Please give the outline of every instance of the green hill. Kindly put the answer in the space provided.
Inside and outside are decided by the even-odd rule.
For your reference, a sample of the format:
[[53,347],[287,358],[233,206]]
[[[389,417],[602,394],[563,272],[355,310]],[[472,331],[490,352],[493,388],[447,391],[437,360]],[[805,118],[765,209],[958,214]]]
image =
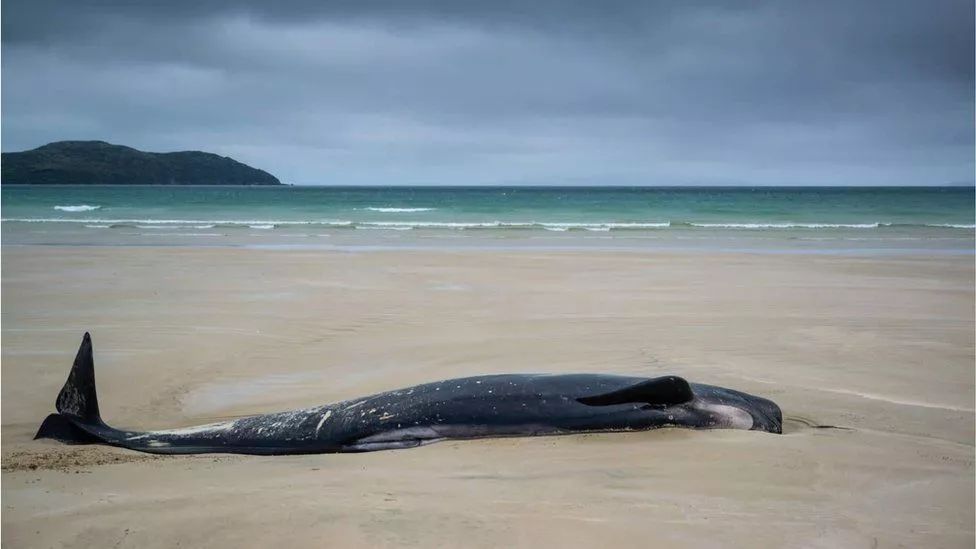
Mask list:
[[281,185],[280,181],[269,173],[216,154],[194,151],[163,153],[151,153],[100,141],[63,141],[51,143],[25,152],[3,153],[0,159],[0,181],[4,184],[141,184],[164,185]]

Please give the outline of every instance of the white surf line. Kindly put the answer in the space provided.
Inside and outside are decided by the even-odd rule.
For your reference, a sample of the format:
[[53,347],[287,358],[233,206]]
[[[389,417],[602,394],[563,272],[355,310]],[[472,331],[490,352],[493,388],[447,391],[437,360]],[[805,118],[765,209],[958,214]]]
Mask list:
[[833,393],[849,395],[860,397],[865,399],[886,402],[895,404],[927,408],[948,410],[972,413],[976,413],[976,409],[972,408],[962,407],[919,401],[897,399],[889,396],[855,391],[844,389],[810,386],[801,386],[786,384],[764,379],[739,375],[735,375],[739,378],[765,384],[787,386]]

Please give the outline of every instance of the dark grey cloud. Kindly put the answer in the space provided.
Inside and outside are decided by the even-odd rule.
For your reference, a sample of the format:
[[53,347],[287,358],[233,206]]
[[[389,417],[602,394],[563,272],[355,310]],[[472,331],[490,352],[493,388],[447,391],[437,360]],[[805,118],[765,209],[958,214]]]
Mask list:
[[9,0],[2,4],[3,46],[2,147],[16,151],[61,139],[102,139],[150,150],[202,149],[227,154],[297,183],[406,184],[588,183],[593,184],[936,184],[973,180],[973,4],[965,1],[907,2],[426,2],[172,2]]

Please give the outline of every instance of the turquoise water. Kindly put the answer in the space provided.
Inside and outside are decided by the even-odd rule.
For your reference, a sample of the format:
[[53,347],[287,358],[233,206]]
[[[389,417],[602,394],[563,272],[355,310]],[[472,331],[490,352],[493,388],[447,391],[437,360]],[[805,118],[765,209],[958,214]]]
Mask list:
[[190,187],[114,187],[110,186],[30,187],[2,187],[2,216],[5,221],[42,219],[50,222],[143,223],[293,224],[298,223],[390,225],[420,227],[464,228],[468,226],[566,228],[650,229],[684,225],[724,225],[728,228],[807,227],[842,225],[953,225],[972,229],[974,222],[974,192],[972,188],[592,188],[482,188]]
[[560,233],[627,238],[707,238],[887,240],[952,241],[957,248],[970,246],[974,224],[974,188],[537,188],[391,187],[385,188],[305,187],[1,186],[4,242],[79,243],[131,242],[136,237],[173,237],[244,240],[250,235],[291,237],[354,234],[346,229],[375,229],[370,233],[411,232],[419,237],[529,238]]

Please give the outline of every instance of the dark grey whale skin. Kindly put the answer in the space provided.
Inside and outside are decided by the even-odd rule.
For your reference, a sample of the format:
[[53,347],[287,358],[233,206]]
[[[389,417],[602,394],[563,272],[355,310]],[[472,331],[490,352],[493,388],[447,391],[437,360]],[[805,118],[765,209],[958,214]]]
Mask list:
[[649,378],[599,374],[511,374],[479,376],[433,382],[307,409],[246,417],[222,423],[171,430],[144,432],[121,430],[107,426],[98,414],[90,339],[86,333],[73,369],[58,399],[58,414],[49,415],[35,438],[53,438],[71,443],[102,443],[140,451],[161,454],[231,453],[264,455],[357,452],[414,447],[446,439],[551,435],[593,432],[646,430],[664,427],[682,427],[698,429],[729,428],[781,433],[783,417],[778,406],[769,400],[721,387],[688,383],[676,376]]

